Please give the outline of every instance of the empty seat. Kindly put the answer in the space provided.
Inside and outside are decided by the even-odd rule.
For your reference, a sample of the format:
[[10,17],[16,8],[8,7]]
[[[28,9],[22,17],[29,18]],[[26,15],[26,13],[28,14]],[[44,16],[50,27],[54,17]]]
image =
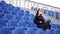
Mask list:
[[24,15],[24,10],[20,10],[19,15]]
[[9,14],[11,12],[9,10],[5,8],[3,11],[4,14]]
[[18,23],[19,22],[12,20],[11,19],[8,23],[8,27],[10,28],[14,28],[18,26],[17,22]]
[[30,14],[28,10],[26,11],[25,12],[25,16],[30,16]]
[[49,29],[47,29],[46,32],[46,34],[53,34],[53,31]]
[[28,25],[26,21],[22,20],[19,22],[19,27],[28,27]]
[[56,29],[55,34],[60,34],[60,31],[58,29],[57,31]]
[[48,15],[51,16],[51,10],[48,10]]
[[0,20],[0,27],[4,27],[7,26],[6,23],[6,21],[4,20]]
[[17,28],[14,30],[14,34],[25,34],[24,28]]
[[35,23],[32,21],[29,22],[29,27],[37,27]]
[[45,9],[41,10],[43,11],[43,14],[47,14],[47,10]]
[[45,34],[45,31],[41,28],[39,28],[37,32],[37,34]]
[[56,12],[52,11],[52,17],[54,17],[55,13]]
[[8,28],[3,28],[2,27],[1,32],[0,34],[12,34],[12,31]]
[[10,14],[6,14],[4,18],[8,20],[11,19],[12,19],[13,16]]
[[58,19],[59,19],[59,12],[56,12],[56,14],[55,18]]
[[0,14],[0,19],[3,19],[5,15],[4,14]]
[[32,28],[28,28],[27,30],[27,34],[36,34],[36,30]]

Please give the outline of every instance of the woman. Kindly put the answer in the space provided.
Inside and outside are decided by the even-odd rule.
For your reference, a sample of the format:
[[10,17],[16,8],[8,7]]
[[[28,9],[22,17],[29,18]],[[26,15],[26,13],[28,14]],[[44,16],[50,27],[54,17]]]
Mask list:
[[[39,9],[36,14],[34,21],[34,22],[37,26],[39,28],[43,28],[44,30],[49,29],[50,29],[50,25],[44,22],[44,19],[42,15],[42,9]],[[49,25],[49,26],[48,27],[48,25]]]

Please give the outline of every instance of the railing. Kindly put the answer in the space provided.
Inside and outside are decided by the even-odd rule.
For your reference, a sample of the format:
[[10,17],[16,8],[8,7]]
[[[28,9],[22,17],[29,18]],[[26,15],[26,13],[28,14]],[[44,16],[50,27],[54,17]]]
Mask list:
[[34,2],[34,1],[22,0],[3,0],[6,1],[8,3],[9,3],[15,6],[26,8],[31,9],[31,7],[35,7],[43,9],[53,10],[53,11],[57,10],[60,11],[60,8],[48,5],[40,3]]

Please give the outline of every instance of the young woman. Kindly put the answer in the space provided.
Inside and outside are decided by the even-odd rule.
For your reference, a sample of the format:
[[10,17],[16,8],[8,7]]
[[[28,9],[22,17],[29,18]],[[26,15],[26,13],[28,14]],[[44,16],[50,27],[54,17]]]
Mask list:
[[44,30],[49,29],[51,28],[50,24],[44,22],[44,19],[42,15],[42,9],[39,9],[36,14],[35,19],[34,17],[34,22],[37,26],[39,28],[43,28]]

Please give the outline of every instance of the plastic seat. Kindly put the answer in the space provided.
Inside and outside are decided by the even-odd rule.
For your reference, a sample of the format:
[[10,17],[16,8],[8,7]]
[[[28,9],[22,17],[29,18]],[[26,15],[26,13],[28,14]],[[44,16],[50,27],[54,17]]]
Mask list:
[[25,15],[28,16],[30,16],[30,14],[28,10],[26,12],[25,10]]
[[48,15],[51,16],[51,10],[48,10]]
[[43,11],[43,14],[47,14],[47,10],[45,9],[41,10]]
[[52,17],[54,17],[54,11],[52,11]]
[[55,18],[58,19],[59,19],[59,12],[56,12],[56,14]]
[[4,15],[5,14],[0,14],[0,19],[3,19]]
[[60,31],[58,29],[57,31],[56,29],[55,34],[60,34]]
[[29,27],[37,27],[36,24],[35,25],[33,21],[30,21],[29,23]]
[[4,14],[9,14],[11,12],[5,8],[3,11]]
[[53,34],[53,31],[49,29],[47,29],[46,32],[46,34]]
[[36,30],[32,28],[28,28],[27,30],[27,34],[36,34]]
[[0,20],[0,26],[1,28],[7,26],[5,20]]
[[2,27],[1,32],[0,34],[12,34],[12,31],[8,28],[3,28]]
[[19,25],[17,23],[19,22],[12,20],[11,19],[8,23],[8,27],[11,28],[15,28]]
[[51,23],[51,20],[49,19],[46,20],[50,23]]
[[19,15],[24,15],[24,10],[20,10]]
[[22,16],[20,15],[15,15],[15,18],[13,19],[17,20],[21,20],[22,18]]
[[10,14],[6,14],[5,17],[5,19],[9,20],[12,19],[13,16]]
[[25,34],[24,28],[17,28],[14,30],[14,34]]
[[19,22],[19,27],[26,27],[24,28],[28,27],[28,23],[25,21],[23,20]]
[[45,31],[41,28],[39,28],[37,32],[37,34],[45,34]]

